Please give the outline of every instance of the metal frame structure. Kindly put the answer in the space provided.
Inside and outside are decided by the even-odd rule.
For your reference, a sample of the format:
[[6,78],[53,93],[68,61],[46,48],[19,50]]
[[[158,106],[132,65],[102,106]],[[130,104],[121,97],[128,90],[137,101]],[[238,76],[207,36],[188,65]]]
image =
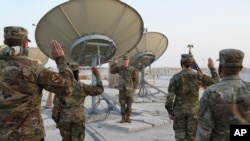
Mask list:
[[[166,96],[166,93],[165,92],[150,84],[145,80],[145,68],[147,67],[151,68],[151,64],[155,61],[166,51],[168,44],[168,40],[166,36],[161,33],[157,32],[144,32],[142,39],[140,41],[133,50],[132,50],[126,55],[130,56],[130,64],[139,70],[140,70],[141,74],[140,87],[138,95],[142,97],[145,97],[152,96],[157,93],[164,93]],[[151,93],[150,89],[152,88],[157,90],[157,92],[155,93]]]
[[[114,41],[110,38],[106,36],[102,35],[89,35],[80,38],[74,41],[70,48],[70,50],[71,58],[77,62],[80,66],[84,64],[81,63],[89,61],[94,57],[99,58],[95,61],[98,61],[96,65],[94,66],[98,65],[105,63],[105,60],[108,60],[112,58],[112,57],[115,53],[117,49]],[[90,62],[88,64],[93,66],[94,65]],[[80,55],[75,55],[76,53],[76,52]],[[90,48],[92,50],[87,50]],[[97,48],[96,50],[95,52],[95,48]]]
[[[134,67],[140,68],[141,73],[140,88],[138,94],[138,95],[142,97],[146,97],[153,96],[155,94],[157,94],[161,92],[162,93],[166,95],[168,94],[166,93],[165,92],[161,90],[149,83],[145,80],[145,69],[146,67],[151,65],[155,58],[155,57],[152,53],[148,52],[143,52],[145,53],[141,53],[137,55],[136,56],[135,58],[137,61],[138,66],[136,66]],[[150,88],[156,89],[158,91],[155,93],[151,93]],[[142,61],[143,59],[143,63],[140,63],[140,61]]]
[[[104,113],[110,111],[114,111],[120,113],[120,110],[117,104],[119,103],[117,102],[105,93],[102,93],[100,96],[102,100],[103,100],[107,103],[108,107],[107,110],[100,110],[96,109],[97,99],[98,96],[92,96],[92,103],[91,108],[88,113],[90,115],[94,115]],[[91,42],[92,45],[96,46],[97,49],[96,54],[93,54],[90,56],[91,58],[91,66],[97,67],[97,65],[101,66],[101,61],[100,48],[103,47],[107,48],[107,45],[102,43],[101,44],[97,42]],[[95,85],[95,78],[93,74],[92,75],[92,85]],[[83,57],[83,58],[80,58],[77,60],[81,61],[81,59],[84,59],[85,56],[80,56]],[[72,48],[74,48],[74,44],[73,43]],[[78,62],[79,65],[81,63],[79,62]],[[88,55],[87,58],[89,58],[89,57]],[[104,55],[103,57],[105,57]],[[101,46],[102,45],[104,46]]]

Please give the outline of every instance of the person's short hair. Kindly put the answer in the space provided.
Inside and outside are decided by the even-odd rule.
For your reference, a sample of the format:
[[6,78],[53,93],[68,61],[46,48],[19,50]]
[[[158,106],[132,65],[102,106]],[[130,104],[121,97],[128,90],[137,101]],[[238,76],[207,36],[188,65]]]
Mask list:
[[21,46],[23,42],[22,40],[16,39],[5,39],[4,42],[4,44],[8,45],[9,47],[16,46]]
[[191,54],[181,54],[181,66],[186,67],[184,68],[189,68],[192,64],[194,60],[193,57],[193,55]]
[[8,26],[4,28],[4,39],[14,39],[25,40],[25,39],[29,41],[30,43],[30,40],[28,38],[28,32],[25,28],[18,26]]
[[240,66],[221,66],[224,68],[223,71],[225,76],[236,75],[242,70],[242,67]]
[[192,63],[194,61],[193,56],[194,55],[188,54],[181,54],[181,61],[183,62]]
[[76,63],[70,63],[69,66],[72,71],[79,70],[79,65]]
[[244,58],[244,54],[241,50],[235,49],[224,49],[219,52],[219,57],[218,61],[220,61],[220,65],[230,67],[242,66],[243,58]]
[[124,57],[123,55],[123,60],[128,60],[129,58],[126,54]]

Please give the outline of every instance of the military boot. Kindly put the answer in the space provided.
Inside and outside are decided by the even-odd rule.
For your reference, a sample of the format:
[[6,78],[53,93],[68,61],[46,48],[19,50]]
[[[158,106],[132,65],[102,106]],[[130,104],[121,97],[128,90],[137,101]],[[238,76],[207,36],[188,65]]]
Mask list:
[[122,115],[122,119],[121,119],[120,123],[124,123],[126,119],[126,116],[124,115]]
[[126,117],[125,122],[131,123],[130,115],[129,113]]

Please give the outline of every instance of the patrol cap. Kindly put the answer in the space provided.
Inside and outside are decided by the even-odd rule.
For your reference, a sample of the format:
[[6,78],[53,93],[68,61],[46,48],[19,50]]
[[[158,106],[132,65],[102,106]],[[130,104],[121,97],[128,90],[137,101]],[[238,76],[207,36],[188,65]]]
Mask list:
[[4,38],[7,39],[22,39],[20,40],[27,39],[30,43],[30,40],[28,38],[28,32],[25,28],[18,26],[8,26],[4,28]]
[[126,54],[124,57],[123,55],[123,60],[128,60],[129,58]]
[[79,65],[76,63],[70,63],[69,66],[72,71],[77,70],[79,70]]
[[181,59],[182,61],[186,61],[190,63],[194,61],[193,56],[194,55],[188,54],[181,54]]
[[219,54],[219,59],[216,61],[220,61],[220,64],[224,66],[242,66],[243,58],[244,58],[244,54],[241,50],[235,49],[224,49],[220,51]]

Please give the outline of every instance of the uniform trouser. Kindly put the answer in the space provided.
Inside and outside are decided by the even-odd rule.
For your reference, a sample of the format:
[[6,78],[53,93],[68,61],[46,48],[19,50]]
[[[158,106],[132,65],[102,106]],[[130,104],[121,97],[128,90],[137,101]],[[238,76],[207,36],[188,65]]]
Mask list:
[[58,127],[60,131],[60,135],[62,136],[62,141],[83,141],[85,137],[85,123],[82,121],[78,121],[80,122],[59,122]]
[[2,140],[0,137],[0,141],[14,141],[20,140],[25,141],[32,141],[30,140],[35,141],[44,141],[44,138],[40,139],[35,139],[31,137],[32,138],[17,138],[13,139],[13,138],[8,139],[4,139]]
[[173,128],[175,132],[175,135],[176,141],[195,141],[197,126],[197,114],[180,114],[182,115],[174,116],[174,121]]
[[130,115],[132,111],[132,105],[134,98],[134,96],[132,90],[126,90],[128,91],[124,90],[120,90],[119,93],[119,100],[121,107],[121,115]]

